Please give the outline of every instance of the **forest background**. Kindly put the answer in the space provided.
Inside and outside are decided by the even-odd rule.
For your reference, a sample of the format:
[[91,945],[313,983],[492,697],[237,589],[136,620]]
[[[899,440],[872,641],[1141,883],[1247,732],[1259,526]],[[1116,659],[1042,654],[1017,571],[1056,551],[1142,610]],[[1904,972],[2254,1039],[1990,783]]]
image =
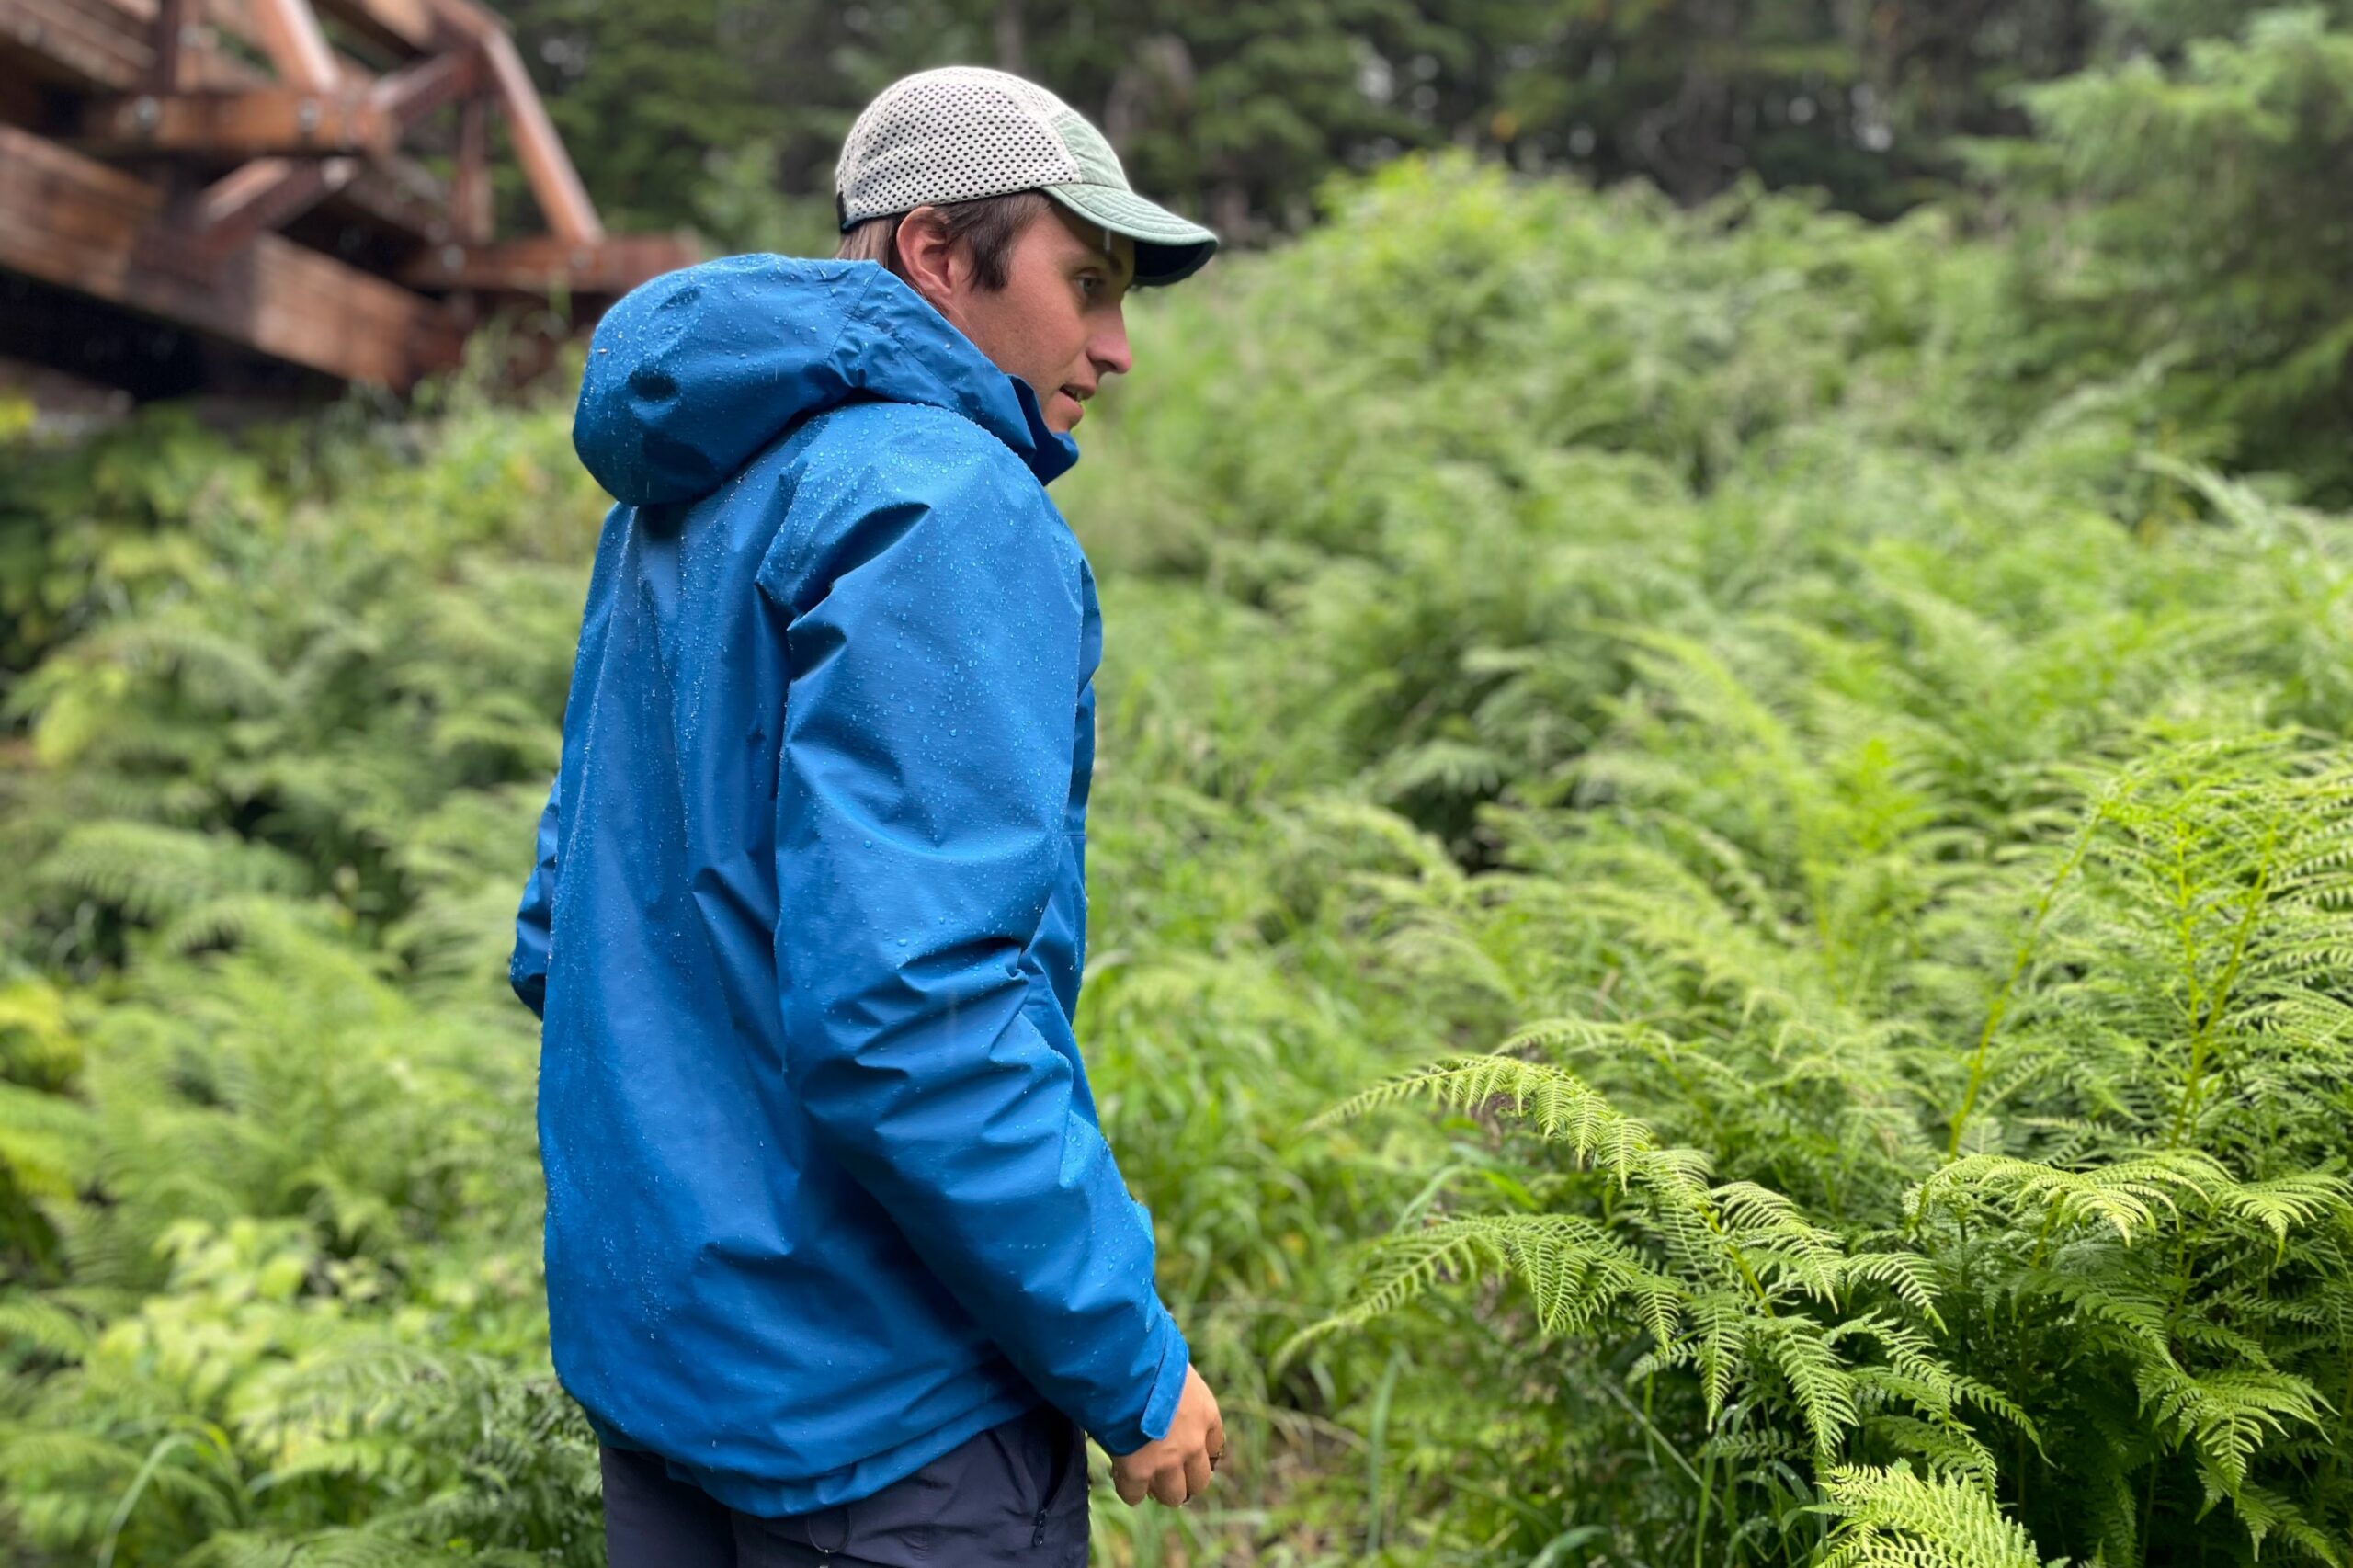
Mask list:
[[[702,5],[514,6],[511,12],[592,189],[624,222],[697,226],[719,246],[824,250],[831,149],[867,94],[898,71],[948,58],[1017,63],[1102,119],[1140,183],[1256,244],[1131,312],[1140,368],[1089,415],[1082,464],[1054,489],[1097,563],[1107,615],[1082,1040],[1109,1141],[1155,1220],[1164,1290],[1226,1407],[1237,1459],[1198,1508],[1125,1510],[1097,1477],[1097,1561],[1105,1563],[2353,1563],[2353,7],[2200,0],[1836,4]],[[0,477],[0,1550],[11,1562],[223,1564],[598,1562],[593,1448],[546,1367],[529,1027],[502,975],[603,505],[568,449],[568,385],[504,389],[495,338],[405,408],[369,399],[225,437],[171,404],[71,444],[17,437]]]

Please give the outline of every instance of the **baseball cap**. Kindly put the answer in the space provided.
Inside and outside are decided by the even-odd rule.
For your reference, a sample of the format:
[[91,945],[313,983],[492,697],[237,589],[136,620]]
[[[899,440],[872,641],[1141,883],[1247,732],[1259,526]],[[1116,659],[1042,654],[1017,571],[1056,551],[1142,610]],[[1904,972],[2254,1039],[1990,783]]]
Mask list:
[[904,213],[919,205],[955,202],[1037,188],[1079,216],[1135,242],[1137,286],[1171,284],[1198,271],[1218,246],[1218,236],[1133,191],[1112,148],[1097,129],[1052,93],[1017,75],[986,67],[949,66],[913,74],[889,85],[861,112],[847,136],[835,175],[837,214],[843,232],[869,218]]

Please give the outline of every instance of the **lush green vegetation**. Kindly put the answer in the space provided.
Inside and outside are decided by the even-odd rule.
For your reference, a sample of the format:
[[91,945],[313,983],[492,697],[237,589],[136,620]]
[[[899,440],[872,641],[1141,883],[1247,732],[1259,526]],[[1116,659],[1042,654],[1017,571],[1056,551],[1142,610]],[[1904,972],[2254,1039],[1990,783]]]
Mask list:
[[[1771,188],[1818,187],[1838,207],[1882,218],[1968,184],[1973,142],[2017,147],[2041,115],[2033,89],[2089,69],[2144,90],[2151,75],[2180,75],[2277,0],[861,0],[847,5],[791,0],[498,0],[599,203],[631,225],[694,225],[736,249],[830,242],[832,176],[843,131],[873,93],[903,72],[972,61],[1031,74],[1103,125],[1140,187],[1247,241],[1305,227],[1316,183],[1335,170],[1362,170],[1401,151],[1473,146],[1526,171],[1569,171],[1605,185],[1637,177],[1691,202],[1753,177]],[[2217,233],[2238,233],[2239,202],[2277,184],[2192,179],[2231,149],[2207,138],[2232,128],[2240,156],[2290,155],[2302,164],[2296,228],[2317,238],[2344,200],[2324,101],[2292,128],[2231,112],[2250,78],[2229,71],[2201,92],[2134,95],[2135,113],[2083,122],[2152,175],[2213,198]],[[2341,78],[2325,48],[2273,54],[2274,88]],[[2144,215],[2194,226],[2208,221],[2167,191]],[[2143,137],[2137,115],[2154,111],[2176,134]],[[2342,0],[2319,0],[2304,16],[2343,20]],[[527,202],[519,176],[510,175],[506,199]]]
[[2229,28],[2241,5],[2117,7],[2112,21],[2097,0],[1877,0],[1868,7],[1825,0],[1255,0],[1205,6],[1187,0],[499,0],[598,199],[632,223],[696,224],[740,246],[781,212],[789,233],[826,234],[835,154],[851,117],[889,79],[926,65],[979,61],[1034,75],[1099,121],[1144,189],[1203,216],[1236,241],[1302,228],[1319,179],[1409,150],[1470,145],[1506,155],[1521,170],[1573,170],[1604,183],[1641,176],[1687,201],[1717,193],[1740,177],[1828,189],[1839,205],[1884,217],[1948,187],[1962,173],[1953,138],[2018,135],[2028,124],[2010,90],[2067,74],[2105,54],[2177,49],[2183,38]]
[[[2001,210],[1926,208],[1882,227],[1745,185],[1697,210],[1439,159],[1336,189],[1324,226],[1133,311],[1140,369],[1085,425],[1086,461],[1055,489],[1097,562],[1107,619],[1083,1038],[1112,1146],[1160,1225],[1164,1281],[1240,1445],[1207,1507],[1096,1510],[1100,1560],[1121,1563],[2176,1563],[2353,1558],[2353,521],[2343,517],[2342,378],[2326,189],[2304,184],[2353,97],[2343,37],[2315,12],[2229,27],[2173,8],[2217,38],[2172,70],[2102,70],[2052,90],[2043,139],[2000,153]],[[561,393],[515,405],[462,381],[402,418],[365,408],[226,439],[165,408],[74,450],[17,451],[0,480],[0,1529],[24,1562],[190,1564],[598,1561],[592,1450],[546,1367],[531,1115],[535,1036],[502,976],[601,502],[571,457]],[[2203,167],[2243,181],[2197,244],[2160,213]],[[2263,188],[2304,191],[2310,217],[2234,246],[2221,214],[2264,212]]]

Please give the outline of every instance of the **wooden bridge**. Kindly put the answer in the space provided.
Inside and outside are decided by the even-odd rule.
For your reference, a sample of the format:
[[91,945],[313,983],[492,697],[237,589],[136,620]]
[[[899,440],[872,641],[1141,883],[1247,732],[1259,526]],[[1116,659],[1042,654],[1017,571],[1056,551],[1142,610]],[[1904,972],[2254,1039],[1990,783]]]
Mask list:
[[[144,349],[96,350],[100,341],[153,343],[152,358],[182,357],[177,380],[201,385],[207,365],[272,365],[401,389],[457,361],[465,333],[502,299],[562,297],[578,321],[641,280],[696,258],[680,237],[607,234],[500,19],[470,0],[0,0],[0,352],[135,387]],[[545,233],[501,239],[493,233],[492,117],[501,115]]]

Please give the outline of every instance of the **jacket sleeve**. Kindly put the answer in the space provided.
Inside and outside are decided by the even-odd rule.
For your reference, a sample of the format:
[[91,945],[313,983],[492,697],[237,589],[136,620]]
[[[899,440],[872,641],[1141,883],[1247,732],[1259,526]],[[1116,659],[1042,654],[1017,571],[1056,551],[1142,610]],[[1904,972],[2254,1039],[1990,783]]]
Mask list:
[[1118,1455],[1166,1434],[1185,1379],[1188,1349],[1154,1289],[1153,1234],[1092,1118],[1080,1113],[1074,1064],[1028,1015],[1029,952],[1067,863],[1082,635],[1081,559],[1060,519],[985,462],[941,472],[920,499],[896,498],[818,528],[826,559],[790,574],[789,677],[777,795],[778,960],[788,1079],[824,1143],[892,1216],[915,1252],[1035,1387]]
[[562,770],[558,768],[538,824],[535,865],[526,882],[516,922],[516,936],[508,970],[511,988],[534,1016],[544,1019],[545,990],[551,942],[551,908],[556,866]]

